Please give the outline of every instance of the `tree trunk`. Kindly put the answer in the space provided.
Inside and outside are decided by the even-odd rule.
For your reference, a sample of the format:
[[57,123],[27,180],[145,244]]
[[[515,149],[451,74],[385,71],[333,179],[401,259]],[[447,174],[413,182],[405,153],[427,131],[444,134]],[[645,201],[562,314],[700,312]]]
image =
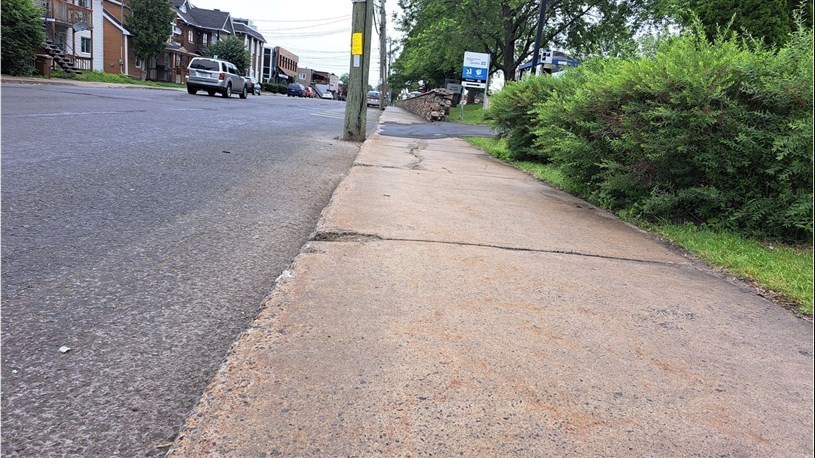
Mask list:
[[515,46],[516,42],[514,26],[511,16],[505,6],[504,15],[505,13],[504,28],[504,40],[502,52],[503,61],[501,65],[501,69],[504,75],[505,81],[512,81],[516,80],[515,72],[516,68],[515,61]]

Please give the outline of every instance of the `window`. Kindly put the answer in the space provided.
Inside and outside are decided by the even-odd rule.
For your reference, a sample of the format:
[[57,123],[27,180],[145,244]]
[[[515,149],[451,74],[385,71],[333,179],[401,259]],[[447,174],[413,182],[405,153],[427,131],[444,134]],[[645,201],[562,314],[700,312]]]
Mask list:
[[135,64],[137,68],[138,68],[142,69],[143,67],[144,61],[140,58],[136,58]]
[[195,43],[194,42],[194,35],[192,30],[188,30],[187,39],[187,41],[191,44]]
[[188,68],[194,69],[198,69],[210,71],[221,71],[221,68],[218,62],[212,60],[199,58],[194,58]]
[[202,37],[202,44],[205,46],[209,45],[208,44],[208,36],[207,34],[203,34]]
[[91,39],[86,37],[81,37],[81,52],[84,53],[91,53]]

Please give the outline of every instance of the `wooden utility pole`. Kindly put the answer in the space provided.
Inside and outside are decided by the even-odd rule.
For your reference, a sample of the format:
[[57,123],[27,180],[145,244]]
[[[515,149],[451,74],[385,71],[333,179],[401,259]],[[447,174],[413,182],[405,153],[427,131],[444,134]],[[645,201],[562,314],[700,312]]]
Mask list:
[[351,141],[364,141],[366,137],[367,107],[366,98],[370,64],[370,54],[374,0],[352,0],[353,9],[352,14],[352,25],[351,58],[347,93],[345,119],[343,139]]
[[380,31],[379,35],[380,41],[380,110],[386,110],[388,94],[387,71],[387,45],[386,22],[386,15],[385,0],[380,0]]

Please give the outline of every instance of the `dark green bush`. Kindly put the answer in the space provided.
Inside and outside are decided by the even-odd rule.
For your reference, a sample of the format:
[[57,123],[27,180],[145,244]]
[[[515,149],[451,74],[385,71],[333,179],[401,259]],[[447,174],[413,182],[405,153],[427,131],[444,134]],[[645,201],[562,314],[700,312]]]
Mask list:
[[[507,94],[494,97],[492,115],[513,144],[542,161],[551,161],[572,179],[584,186],[584,196],[610,209],[626,211],[647,218],[685,221],[718,226],[753,236],[806,241],[812,238],[812,31],[795,32],[788,44],[777,52],[734,39],[709,42],[703,32],[696,31],[664,41],[651,56],[627,59],[606,59],[568,72],[561,78],[537,77],[546,83],[530,81],[509,86]],[[530,132],[535,146],[528,148]]]
[[45,39],[41,16],[45,15],[43,9],[35,4],[30,0],[3,0],[0,4],[2,28],[2,41],[0,66],[2,66],[2,72],[13,75],[26,75],[32,73],[32,67],[37,49],[42,46]]
[[558,80],[550,77],[540,77],[538,78],[529,78],[516,82],[510,82],[497,94],[492,98],[490,107],[485,115],[485,119],[490,119],[494,121],[499,135],[506,138],[511,157],[515,159],[523,159],[527,157],[535,142],[535,137],[532,131],[535,114],[532,110],[536,103],[549,97],[556,87]]

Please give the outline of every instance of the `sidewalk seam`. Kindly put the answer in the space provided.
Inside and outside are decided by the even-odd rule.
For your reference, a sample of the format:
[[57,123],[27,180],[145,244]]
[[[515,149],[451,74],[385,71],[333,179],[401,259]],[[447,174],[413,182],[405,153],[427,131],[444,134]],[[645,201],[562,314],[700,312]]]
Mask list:
[[496,245],[479,243],[418,239],[392,238],[382,236],[351,231],[317,231],[309,241],[320,242],[351,242],[378,241],[441,244],[459,246],[490,248],[502,250],[537,253],[570,255],[575,256],[649,264],[681,267],[687,265],[682,263],[676,263],[664,261],[659,261],[600,255],[571,251],[539,249]]

